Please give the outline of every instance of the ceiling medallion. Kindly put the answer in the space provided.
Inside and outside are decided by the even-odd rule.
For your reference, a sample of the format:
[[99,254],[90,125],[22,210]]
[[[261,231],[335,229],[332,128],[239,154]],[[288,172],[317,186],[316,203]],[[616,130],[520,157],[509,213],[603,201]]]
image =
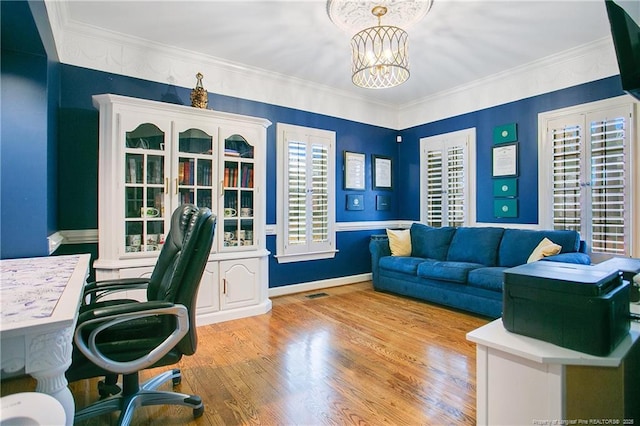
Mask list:
[[431,8],[434,0],[390,0],[368,1],[340,0],[327,0],[327,13],[331,21],[350,36],[361,30],[372,26],[375,22],[372,17],[372,9],[376,6],[386,7],[387,12],[384,16],[385,25],[390,26],[402,27],[406,30],[419,21],[424,18]]

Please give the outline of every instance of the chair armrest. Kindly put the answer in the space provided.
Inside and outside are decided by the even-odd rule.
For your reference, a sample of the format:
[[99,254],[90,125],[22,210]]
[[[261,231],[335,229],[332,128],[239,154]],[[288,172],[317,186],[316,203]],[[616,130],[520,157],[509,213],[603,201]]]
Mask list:
[[149,278],[126,278],[122,279],[106,280],[93,282],[86,284],[83,290],[83,305],[88,305],[96,302],[107,295],[129,290],[142,289],[148,288]]
[[[150,302],[135,302],[111,306],[105,306],[83,312],[79,319],[74,335],[74,341],[78,349],[94,364],[106,370],[114,373],[127,374],[142,370],[154,364],[159,360],[170,350],[177,345],[188,332],[189,328],[189,318],[187,308],[183,305],[176,305],[169,302],[152,301]],[[108,329],[124,322],[160,315],[168,315],[176,318],[175,327],[171,334],[164,339],[162,343],[153,349],[147,354],[131,361],[121,362],[110,358],[99,350],[97,342],[99,334]],[[82,335],[88,333],[85,339]]]

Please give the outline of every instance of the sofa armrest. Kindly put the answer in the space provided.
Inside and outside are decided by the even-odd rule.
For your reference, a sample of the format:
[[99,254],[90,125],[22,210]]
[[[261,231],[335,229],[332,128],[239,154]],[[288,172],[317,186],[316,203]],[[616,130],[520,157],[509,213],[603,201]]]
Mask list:
[[577,252],[570,253],[563,253],[556,255],[545,257],[540,260],[547,261],[567,263],[580,264],[590,265],[591,261],[590,256],[585,253]]
[[583,253],[588,253],[588,245],[586,241],[584,240],[580,240],[579,245],[578,252]]
[[372,267],[372,278],[375,287],[378,281],[379,261],[382,257],[391,255],[388,238],[384,235],[372,235],[369,246],[370,251],[371,255]]

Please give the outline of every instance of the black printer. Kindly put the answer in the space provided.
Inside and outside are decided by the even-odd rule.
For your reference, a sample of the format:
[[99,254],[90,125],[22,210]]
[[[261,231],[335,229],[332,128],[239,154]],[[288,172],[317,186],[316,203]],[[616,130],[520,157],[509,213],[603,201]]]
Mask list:
[[502,320],[505,328],[509,331],[549,342],[563,347],[598,356],[605,356],[611,353],[629,332],[630,325],[629,306],[629,283],[623,280],[621,272],[617,270],[605,270],[586,265],[564,263],[545,261],[538,261],[505,270],[504,277],[503,304],[503,315]]

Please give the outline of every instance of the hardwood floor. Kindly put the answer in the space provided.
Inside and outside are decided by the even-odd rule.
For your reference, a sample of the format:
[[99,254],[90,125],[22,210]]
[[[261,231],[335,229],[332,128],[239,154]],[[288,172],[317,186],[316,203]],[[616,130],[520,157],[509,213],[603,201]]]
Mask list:
[[[393,295],[375,292],[369,282],[317,291],[327,295],[310,299],[307,292],[274,298],[272,312],[265,315],[206,326],[198,328],[199,344],[196,355],[183,358],[179,366],[183,374],[182,384],[176,388],[182,392],[198,394],[204,399],[205,411],[201,418],[194,420],[190,409],[183,407],[145,407],[137,409],[134,424],[164,425],[175,424],[202,425],[332,425],[336,424],[371,425],[385,424],[404,425],[475,424],[475,345],[464,339],[467,332],[487,323],[486,319]],[[82,407],[97,399],[95,379],[70,384],[77,406]],[[117,415],[101,417],[86,424],[114,424]],[[141,373],[144,379],[167,369],[166,367]],[[3,382],[2,393],[12,385]]]

